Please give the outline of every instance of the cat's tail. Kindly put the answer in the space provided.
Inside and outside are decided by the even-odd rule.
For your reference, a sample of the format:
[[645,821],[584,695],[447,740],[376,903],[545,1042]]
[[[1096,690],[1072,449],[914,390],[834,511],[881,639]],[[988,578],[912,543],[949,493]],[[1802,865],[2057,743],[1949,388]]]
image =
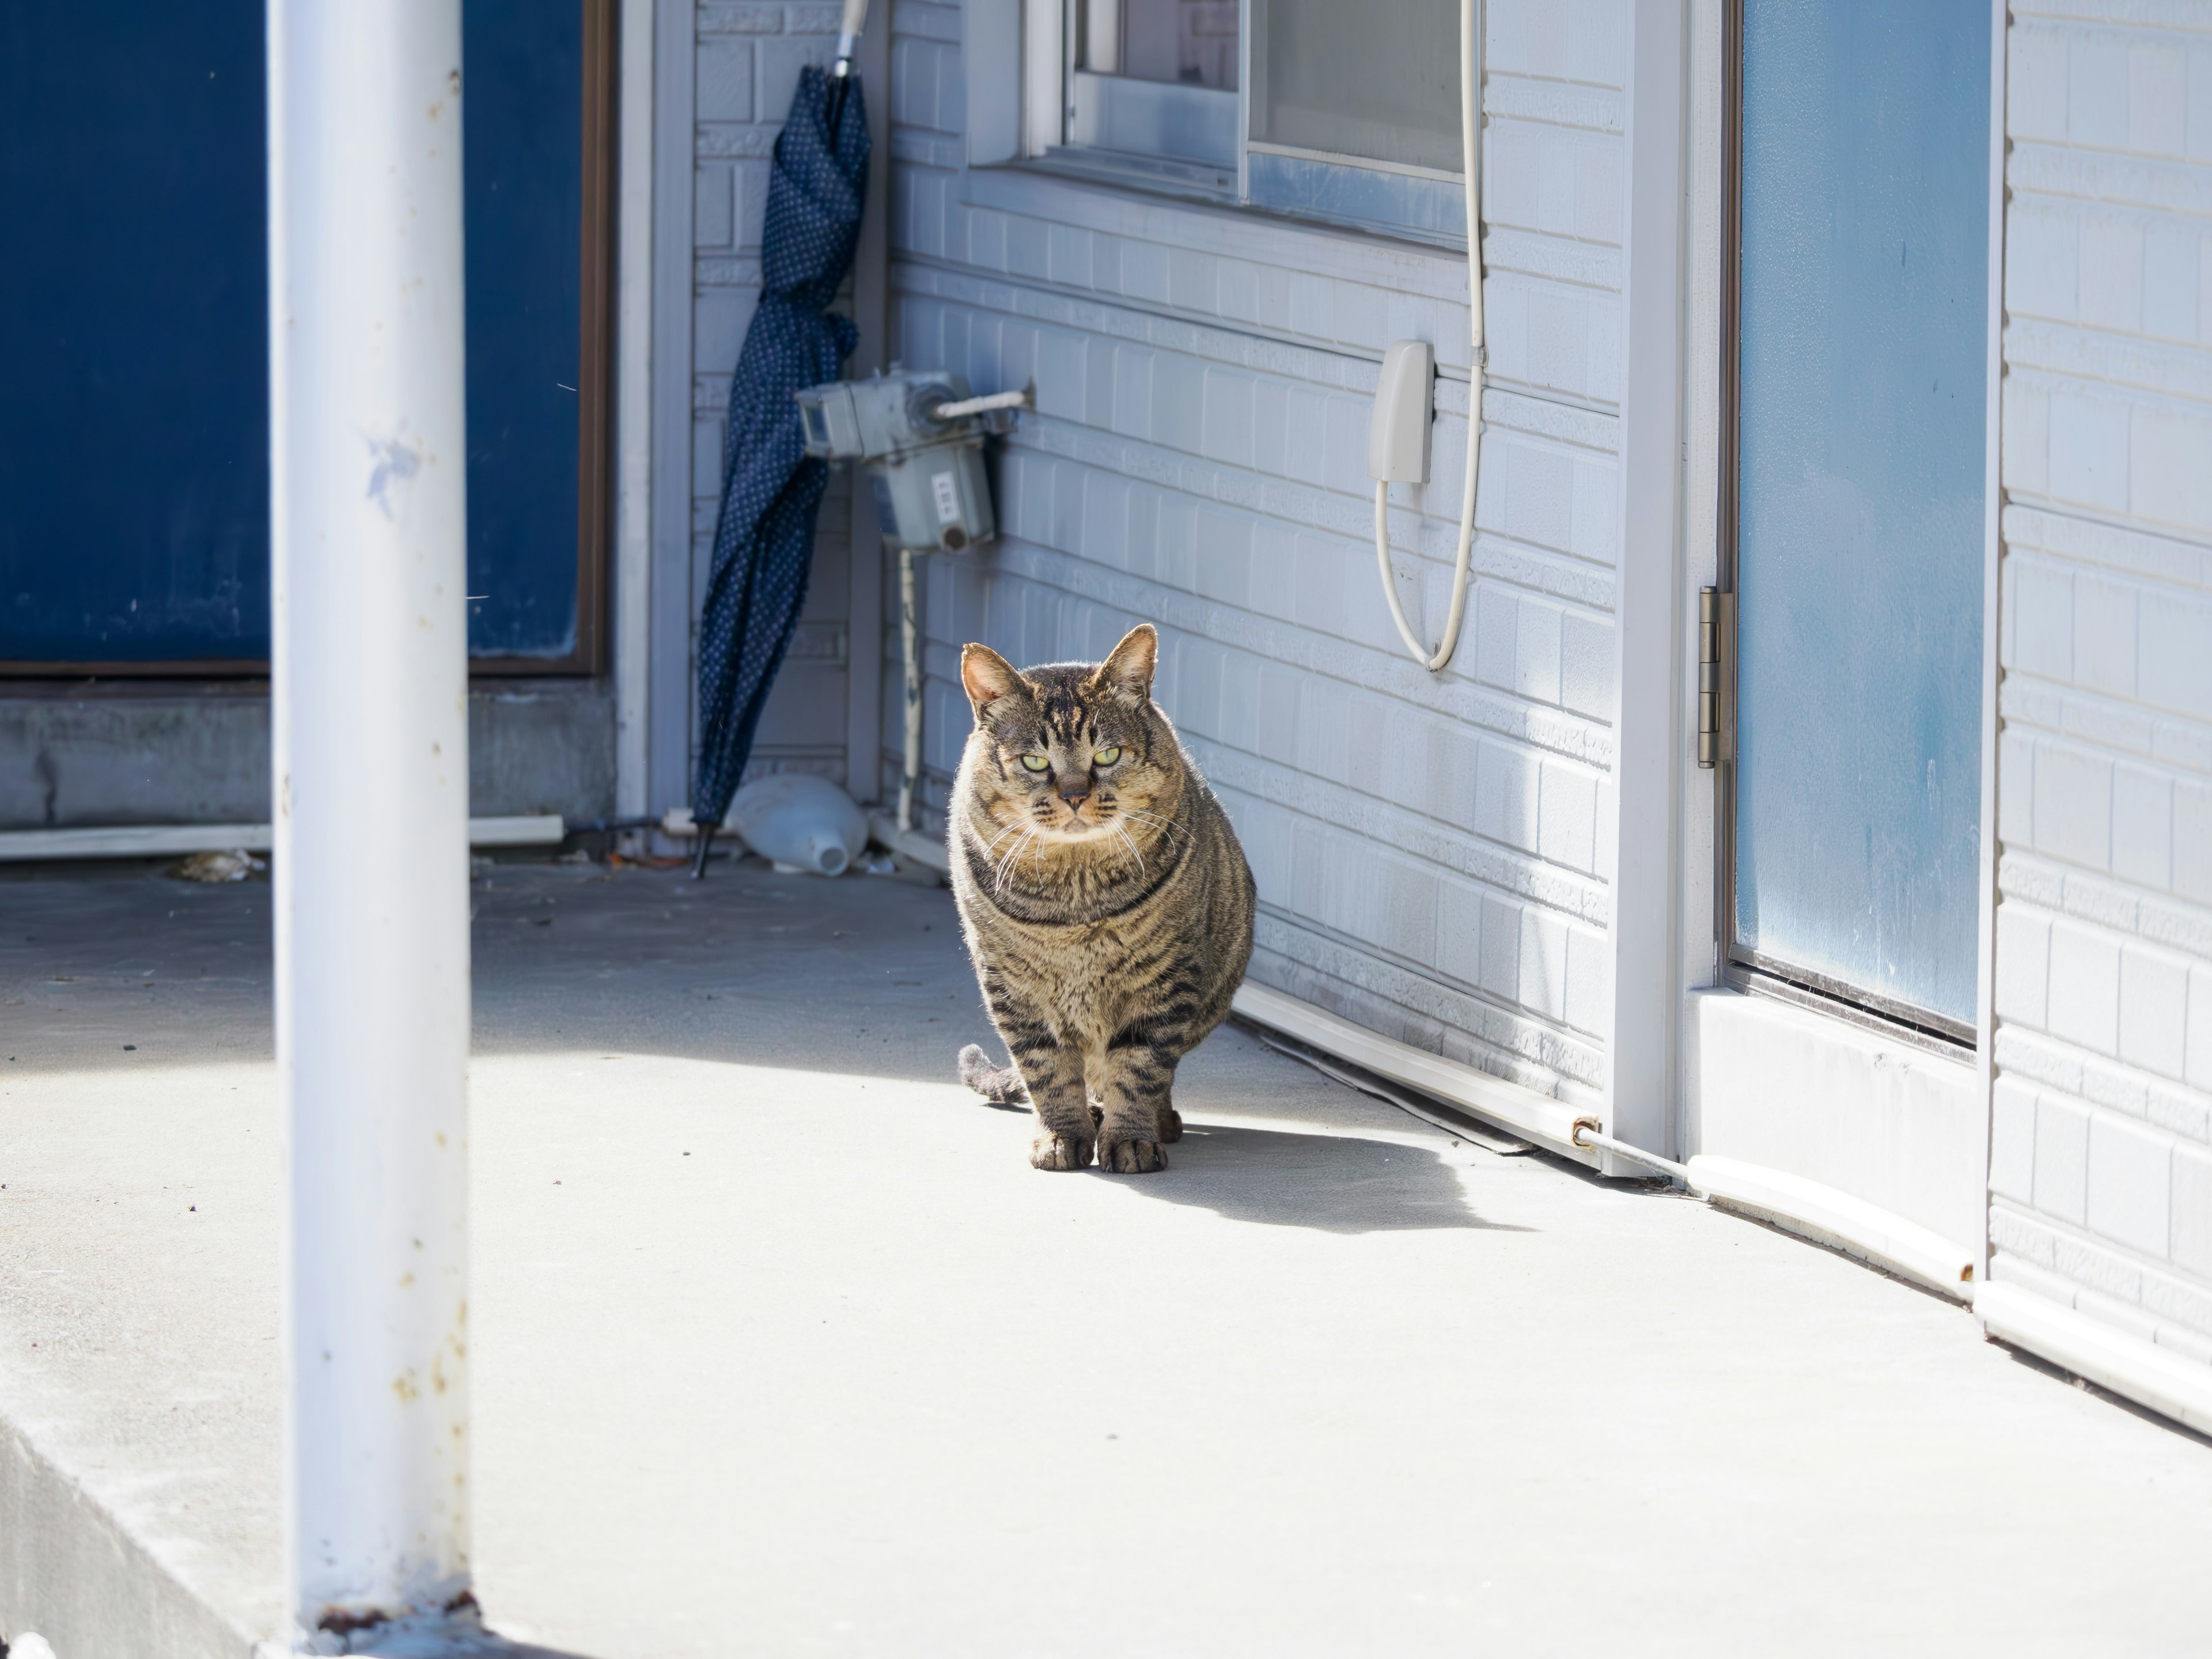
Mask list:
[[994,1066],[981,1046],[971,1044],[963,1047],[957,1058],[961,1082],[992,1104],[1024,1109],[1030,1104],[1018,1073],[1012,1066]]

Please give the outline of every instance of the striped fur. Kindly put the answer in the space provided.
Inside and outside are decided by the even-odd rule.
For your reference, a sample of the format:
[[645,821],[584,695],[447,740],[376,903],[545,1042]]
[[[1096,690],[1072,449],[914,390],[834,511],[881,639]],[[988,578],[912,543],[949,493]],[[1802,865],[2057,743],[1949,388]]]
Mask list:
[[965,647],[961,672],[976,716],[956,782],[949,833],[953,889],[988,1008],[1013,1064],[997,1069],[973,1046],[961,1054],[962,1079],[987,1097],[1005,1103],[1026,1097],[1041,1123],[1030,1159],[1038,1169],[1083,1169],[1096,1154],[1103,1170],[1135,1174],[1165,1167],[1164,1146],[1182,1133],[1170,1091],[1178,1061],[1225,1018],[1251,952],[1255,893],[1249,867],[1227,817],[1149,696],[1158,650],[1154,629],[1140,624],[1100,664],[1060,664],[1019,672],[980,644]]

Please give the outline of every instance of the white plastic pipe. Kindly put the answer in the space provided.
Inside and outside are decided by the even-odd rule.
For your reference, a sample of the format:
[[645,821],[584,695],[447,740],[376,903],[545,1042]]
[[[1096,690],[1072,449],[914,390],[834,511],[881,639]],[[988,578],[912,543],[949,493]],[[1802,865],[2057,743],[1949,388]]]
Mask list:
[[289,1375],[286,1529],[289,1593],[298,1621],[434,1611],[467,1586],[468,1518],[465,1073],[470,1032],[460,0],[267,0],[271,344],[273,792],[276,1048],[289,1187],[285,1267]]
[[1575,1145],[1602,1150],[1627,1161],[1656,1170],[1688,1187],[1692,1175],[1685,1165],[1635,1146],[1603,1133],[1596,1117],[1578,1118],[1571,1136]]
[[1388,482],[1376,480],[1374,517],[1375,540],[1381,582],[1397,630],[1413,658],[1431,672],[1440,672],[1452,659],[1462,629],[1469,581],[1478,490],[1482,397],[1486,360],[1480,178],[1478,149],[1481,76],[1475,0],[1461,0],[1461,38],[1462,151],[1472,353],[1465,477],[1451,599],[1441,642],[1432,653],[1420,641],[1407,617],[1390,564],[1388,534]]
[[[274,829],[270,823],[203,824],[85,827],[0,832],[0,863],[104,858],[151,858],[221,851],[267,852],[274,847]],[[471,818],[468,835],[472,847],[556,845],[566,837],[566,822],[556,813]]]
[[1034,386],[1026,386],[1021,389],[981,396],[937,404],[929,412],[933,419],[944,421],[1001,410],[1030,408],[1034,401]]

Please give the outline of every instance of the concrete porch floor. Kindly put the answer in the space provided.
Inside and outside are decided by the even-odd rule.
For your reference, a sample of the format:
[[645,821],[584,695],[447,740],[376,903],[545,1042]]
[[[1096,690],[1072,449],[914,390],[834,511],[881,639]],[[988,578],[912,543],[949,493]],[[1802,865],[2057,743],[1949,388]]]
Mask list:
[[[1188,1063],[1177,1093],[1191,1132],[1155,1177],[1031,1171],[1024,1118],[981,1106],[952,1080],[957,1047],[987,1036],[946,895],[884,881],[504,865],[475,887],[477,1056],[472,1082],[477,1593],[495,1628],[588,1659],[744,1655],[1956,1654],[2201,1654],[2212,1638],[2212,1447],[1986,1344],[1968,1313],[1836,1255],[1677,1197],[1607,1187],[1555,1163],[1475,1150],[1225,1030]],[[268,887],[201,888],[122,868],[0,881],[0,1635],[41,1626],[64,1659],[242,1654],[278,1620],[277,1147],[269,1026]]]

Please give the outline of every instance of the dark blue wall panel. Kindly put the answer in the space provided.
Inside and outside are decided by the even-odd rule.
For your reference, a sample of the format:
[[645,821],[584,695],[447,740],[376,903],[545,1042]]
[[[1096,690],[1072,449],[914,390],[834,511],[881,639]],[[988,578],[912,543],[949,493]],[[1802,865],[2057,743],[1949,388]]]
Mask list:
[[268,520],[264,20],[259,4],[192,0],[116,9],[73,0],[10,0],[0,8],[0,659],[145,660],[265,657],[268,647]]
[[[9,0],[0,6],[0,661],[138,663],[261,659],[269,642],[264,7],[252,0],[179,0],[117,9],[70,0]],[[582,21],[578,0],[465,0],[464,10],[470,538],[471,643],[477,653],[566,656],[576,641]]]

